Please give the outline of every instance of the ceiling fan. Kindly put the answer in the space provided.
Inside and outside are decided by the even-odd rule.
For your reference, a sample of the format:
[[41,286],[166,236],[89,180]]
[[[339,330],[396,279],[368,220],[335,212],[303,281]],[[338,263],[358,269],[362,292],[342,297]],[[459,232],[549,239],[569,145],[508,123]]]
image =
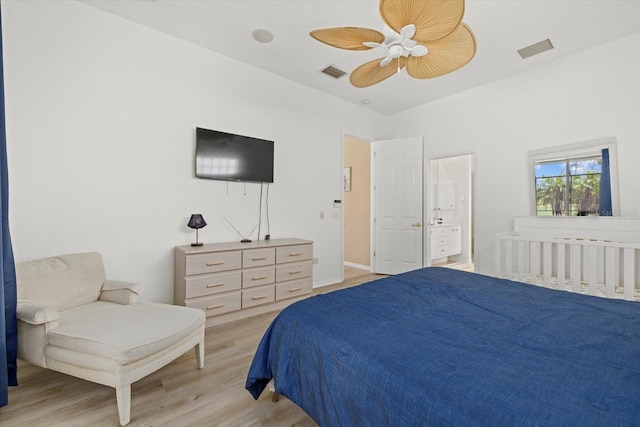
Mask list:
[[333,47],[351,50],[366,50],[374,48],[387,48],[387,55],[360,65],[350,74],[350,81],[353,86],[361,88],[371,86],[384,80],[406,67],[407,73],[414,78],[423,79],[437,77],[453,71],[467,64],[474,56],[476,49],[475,37],[469,27],[462,22],[464,11],[464,0],[381,0],[379,6],[380,15],[386,24],[382,32],[371,29],[358,27],[343,27],[319,29],[309,33],[312,37]]

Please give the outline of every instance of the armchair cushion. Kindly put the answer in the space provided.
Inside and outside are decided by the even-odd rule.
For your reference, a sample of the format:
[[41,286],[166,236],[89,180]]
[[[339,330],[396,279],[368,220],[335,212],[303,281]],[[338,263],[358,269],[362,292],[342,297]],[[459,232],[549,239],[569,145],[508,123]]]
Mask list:
[[[123,366],[163,350],[184,338],[204,323],[204,314],[202,310],[157,303],[138,303],[130,305],[123,305],[99,301],[72,308],[61,312],[60,326],[48,332],[48,345],[81,353],[97,356],[102,359],[110,359]],[[83,366],[89,368],[99,368],[95,366]],[[80,358],[76,362],[82,366]]]
[[96,252],[65,255],[43,259],[18,263],[16,267],[16,278],[18,283],[17,292],[18,303],[24,302],[61,310],[96,301],[100,294],[102,286],[105,280],[105,273],[101,255]]
[[143,289],[142,285],[135,283],[111,280],[106,280],[102,287],[102,291],[98,300],[111,302],[119,304],[131,304],[138,301],[138,297],[141,293]]

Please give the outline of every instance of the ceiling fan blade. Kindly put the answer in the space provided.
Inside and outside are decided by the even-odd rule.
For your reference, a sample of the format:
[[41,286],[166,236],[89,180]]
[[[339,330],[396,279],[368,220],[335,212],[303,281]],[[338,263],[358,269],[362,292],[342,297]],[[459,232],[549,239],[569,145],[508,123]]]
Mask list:
[[384,44],[375,42],[362,42],[363,45],[371,48],[382,47],[384,46]]
[[450,34],[460,23],[464,14],[464,0],[426,0],[422,1],[410,0],[381,0],[379,8],[381,16],[387,25],[397,32],[401,31],[406,25],[413,24],[417,27],[413,39],[423,42],[438,40]]
[[437,77],[448,73],[460,68],[469,62],[475,54],[476,48],[476,43],[474,35],[466,24],[461,23],[457,29],[450,35],[443,39],[425,44],[428,49],[428,54],[420,57],[410,56],[407,59],[407,73],[413,77],[423,79]]
[[406,64],[406,58],[401,56],[398,60],[392,61],[387,65],[383,67],[380,66],[380,62],[385,58],[379,58],[361,65],[352,72],[350,76],[350,81],[353,86],[360,88],[368,87],[380,82],[397,73],[398,67],[403,68]]
[[367,50],[372,48],[363,44],[365,42],[371,42],[382,43],[384,40],[384,35],[378,31],[372,29],[356,27],[339,27],[335,28],[318,29],[310,32],[310,35],[317,40],[334,47],[351,50]]

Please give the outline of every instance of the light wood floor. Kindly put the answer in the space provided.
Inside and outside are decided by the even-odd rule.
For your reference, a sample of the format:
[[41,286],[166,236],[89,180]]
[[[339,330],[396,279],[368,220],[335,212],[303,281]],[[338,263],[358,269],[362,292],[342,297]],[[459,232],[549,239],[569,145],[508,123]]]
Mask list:
[[474,272],[474,265],[472,264],[468,264],[452,261],[449,261],[437,264],[433,264],[434,267],[443,267],[460,270],[470,272]]
[[[228,427],[255,426],[316,426],[315,422],[296,405],[284,398],[275,403],[270,401],[270,393],[265,392],[256,402],[244,388],[247,371],[258,343],[266,329],[277,313],[271,313],[207,329],[205,339],[205,368],[197,371],[194,352],[189,352],[160,370],[133,384],[132,389],[131,426],[213,426]],[[0,408],[0,425],[4,427],[25,426],[119,426],[114,389],[27,364],[19,361],[18,379],[19,386],[9,388],[9,405]],[[360,271],[351,273],[343,283],[315,289],[313,293],[322,293],[378,279],[382,276]]]
[[[258,343],[266,329],[277,313],[274,312],[207,329],[205,339],[205,368],[197,371],[194,352],[189,352],[160,370],[133,384],[132,389],[131,426],[208,426],[231,427],[254,426],[316,426],[317,424],[296,405],[284,398],[272,403],[267,391],[256,402],[244,388],[247,371]],[[9,405],[0,408],[0,425],[4,427],[25,426],[119,426],[114,389],[34,366],[19,361],[18,380],[20,385],[9,389]],[[384,277],[346,266],[344,283],[314,289],[316,294],[357,285]],[[470,270],[472,266],[450,263],[443,266]]]

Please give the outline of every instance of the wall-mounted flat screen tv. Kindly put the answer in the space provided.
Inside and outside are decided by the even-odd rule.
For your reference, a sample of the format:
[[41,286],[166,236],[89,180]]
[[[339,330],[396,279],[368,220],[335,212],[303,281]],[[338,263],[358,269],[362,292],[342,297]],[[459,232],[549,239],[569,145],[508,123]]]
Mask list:
[[196,177],[217,180],[272,183],[274,166],[274,141],[267,140],[201,128],[196,128]]

